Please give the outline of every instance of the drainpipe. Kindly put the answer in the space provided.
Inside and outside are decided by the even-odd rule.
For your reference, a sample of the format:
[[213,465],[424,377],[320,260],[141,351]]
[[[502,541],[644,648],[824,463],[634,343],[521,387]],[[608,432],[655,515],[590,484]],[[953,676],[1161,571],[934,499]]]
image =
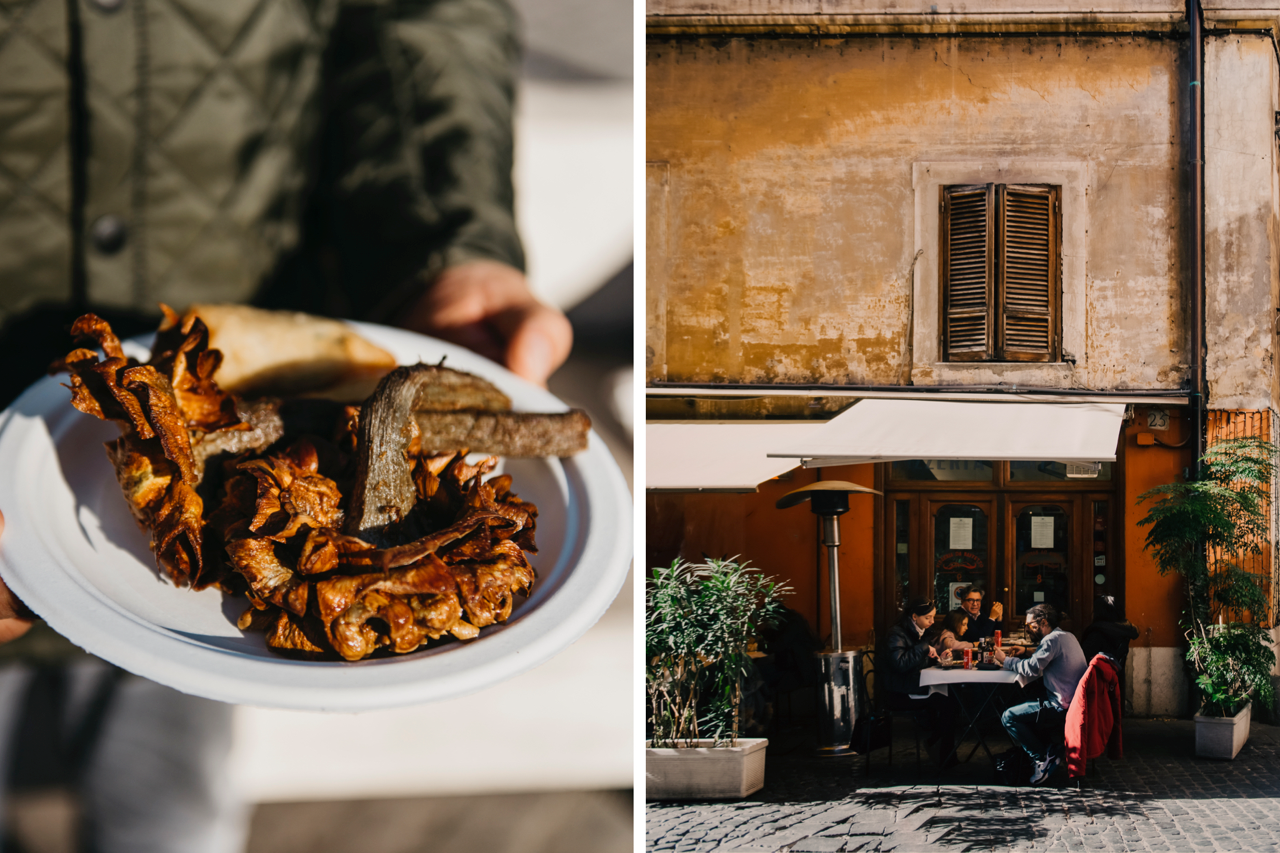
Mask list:
[[[1204,313],[1205,285],[1204,164],[1203,63],[1203,38],[1200,0],[1187,0],[1189,47],[1189,101],[1191,136],[1189,155],[1190,163],[1190,200],[1192,223],[1191,352],[1191,386],[1189,400],[1191,406],[1194,454],[1190,470],[1192,480],[1198,479],[1201,471],[1200,461],[1205,449],[1205,407],[1204,394],[1205,382],[1204,349],[1205,330]],[[1149,649],[1148,680],[1149,691],[1154,650]],[[1194,698],[1193,682],[1187,685],[1188,699]],[[1206,543],[1196,543],[1199,548],[1206,549]]]
[[1192,410],[1194,453],[1191,469],[1193,479],[1200,475],[1200,459],[1205,450],[1205,318],[1204,314],[1205,288],[1204,159],[1203,68],[1203,41],[1202,14],[1199,0],[1187,0],[1187,15],[1189,31],[1189,103],[1191,134],[1189,155],[1190,175],[1190,200],[1193,240],[1191,266],[1191,376],[1190,403]]

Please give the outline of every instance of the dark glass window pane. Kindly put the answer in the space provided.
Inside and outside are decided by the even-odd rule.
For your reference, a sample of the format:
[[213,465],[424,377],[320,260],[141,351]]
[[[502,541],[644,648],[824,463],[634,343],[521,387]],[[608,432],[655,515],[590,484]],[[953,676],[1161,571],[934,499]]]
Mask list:
[[1015,520],[1015,601],[1017,613],[1025,613],[1028,608],[1037,603],[1049,603],[1062,612],[1066,613],[1070,601],[1068,544],[1070,540],[1066,513],[1060,506],[1047,505],[1026,507],[1019,512]]
[[898,480],[921,481],[990,482],[993,478],[991,461],[957,460],[907,460],[893,462],[891,468],[891,478]]
[[988,531],[988,519],[984,510],[977,506],[965,504],[949,504],[940,508],[935,515],[935,538],[933,560],[934,586],[934,599],[940,614],[956,608],[959,604],[952,593],[958,586],[976,584],[984,588],[987,577]]

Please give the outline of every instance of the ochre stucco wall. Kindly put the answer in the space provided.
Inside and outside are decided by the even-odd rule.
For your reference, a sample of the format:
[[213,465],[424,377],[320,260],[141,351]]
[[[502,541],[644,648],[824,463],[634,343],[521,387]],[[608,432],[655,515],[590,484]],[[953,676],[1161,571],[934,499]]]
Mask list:
[[1280,288],[1280,185],[1277,177],[1275,118],[1280,102],[1275,46],[1270,38],[1261,35],[1233,34],[1207,40],[1205,55],[1205,182],[1206,318],[1208,405],[1215,409],[1263,409],[1277,404],[1275,309]]
[[1076,367],[1060,373],[1061,384],[1100,388],[1178,386],[1185,374],[1186,357],[1179,283],[1184,262],[1183,187],[1182,43],[1172,38],[1051,36],[995,38],[970,36],[914,38],[651,40],[648,50],[648,151],[651,189],[662,188],[654,224],[666,233],[649,236],[649,309],[648,380],[900,384],[909,373],[908,337],[915,224],[912,164],[923,161],[1026,159],[1085,163],[1088,167],[1086,264],[1087,346]]

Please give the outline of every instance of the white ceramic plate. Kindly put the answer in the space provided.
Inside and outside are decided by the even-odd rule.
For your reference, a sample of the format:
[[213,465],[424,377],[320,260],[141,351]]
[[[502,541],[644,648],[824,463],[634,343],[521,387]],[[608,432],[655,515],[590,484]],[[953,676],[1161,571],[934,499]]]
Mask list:
[[[215,590],[177,589],[159,575],[145,536],[131,517],[101,443],[117,437],[118,428],[72,409],[63,376],[38,381],[0,415],[0,508],[7,520],[0,542],[0,578],[56,631],[88,651],[127,670],[188,693],[234,703],[311,710],[360,711],[433,701],[474,691],[534,667],[571,644],[599,619],[622,585],[631,559],[631,496],[612,456],[593,432],[588,451],[568,459],[507,459],[503,468],[513,476],[513,491],[538,505],[538,554],[530,558],[539,577],[528,600],[519,601],[507,623],[482,629],[479,638],[397,657],[351,663],[288,660],[268,650],[260,633],[243,634],[234,624],[244,604]],[[459,347],[408,332],[369,324],[352,324],[366,337],[392,352],[401,363],[438,362],[485,377],[510,396],[517,411],[563,411],[564,403],[492,362]],[[145,346],[129,342],[130,354],[145,358]]]

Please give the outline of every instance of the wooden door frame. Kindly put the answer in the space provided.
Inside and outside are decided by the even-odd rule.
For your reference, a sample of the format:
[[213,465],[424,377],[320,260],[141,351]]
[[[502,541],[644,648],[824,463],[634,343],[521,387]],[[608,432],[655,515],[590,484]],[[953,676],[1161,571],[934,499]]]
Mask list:
[[[1107,516],[1106,545],[1104,550],[1106,582],[1101,585],[1093,584],[1093,576],[1098,573],[1096,567],[1091,567],[1089,588],[1093,594],[1088,597],[1091,622],[1093,595],[1106,594],[1114,596],[1123,606],[1126,600],[1124,578],[1124,530],[1125,516],[1122,491],[1112,492],[1094,492],[1081,495],[1087,509],[1087,516],[1092,524],[1092,503],[1102,501],[1108,502]],[[1084,531],[1086,545],[1092,554],[1092,536],[1090,527]]]
[[918,539],[920,523],[921,492],[884,489],[883,512],[882,536],[876,538],[882,543],[880,552],[884,555],[881,571],[876,573],[876,592],[875,625],[877,637],[884,636],[899,615],[896,599],[896,551],[897,539],[896,518],[898,501],[908,501],[908,583],[909,589],[915,584],[920,562]]
[[[1034,505],[1069,506],[1068,522],[1071,527],[1068,539],[1069,554],[1074,554],[1074,562],[1069,558],[1067,570],[1071,592],[1070,605],[1073,627],[1077,631],[1088,625],[1092,617],[1092,594],[1084,596],[1085,581],[1092,589],[1092,574],[1085,572],[1086,549],[1083,531],[1083,493],[1056,493],[1046,492],[1009,495],[1004,502],[1003,527],[1005,550],[1004,564],[1006,605],[1005,612],[1015,627],[1024,615],[1016,611],[1016,597],[1014,591],[1015,549],[1015,506],[1021,508]],[[1088,548],[1088,553],[1091,561],[1092,548]]]
[[[1030,484],[965,484],[969,488],[947,485],[942,488],[921,487],[916,481],[891,481],[884,465],[878,480],[884,495],[880,517],[881,536],[876,539],[880,560],[874,583],[876,636],[882,636],[898,616],[895,598],[896,501],[909,501],[909,577],[913,590],[933,586],[924,579],[932,562],[931,521],[925,524],[930,502],[994,502],[996,527],[989,532],[994,563],[988,577],[996,577],[989,594],[999,595],[1007,618],[1014,619],[1013,560],[1005,555],[1013,551],[1013,503],[1070,503],[1077,518],[1072,544],[1078,555],[1076,567],[1077,583],[1073,593],[1072,627],[1081,631],[1092,619],[1093,595],[1105,592],[1125,602],[1124,527],[1127,518],[1122,464],[1118,465],[1109,489],[1083,488],[1075,482],[1062,489],[1029,489]],[[1094,585],[1092,561],[1092,504],[1096,501],[1107,501],[1106,584]],[[928,565],[923,560],[926,553],[930,555]]]
[[921,495],[919,538],[919,552],[922,556],[927,555],[927,560],[920,560],[918,564],[918,574],[913,580],[913,586],[932,594],[934,590],[933,569],[935,532],[933,528],[934,516],[930,505],[968,504],[985,505],[988,509],[986,588],[991,589],[996,576],[999,559],[999,494],[989,492],[949,492],[941,496]]

